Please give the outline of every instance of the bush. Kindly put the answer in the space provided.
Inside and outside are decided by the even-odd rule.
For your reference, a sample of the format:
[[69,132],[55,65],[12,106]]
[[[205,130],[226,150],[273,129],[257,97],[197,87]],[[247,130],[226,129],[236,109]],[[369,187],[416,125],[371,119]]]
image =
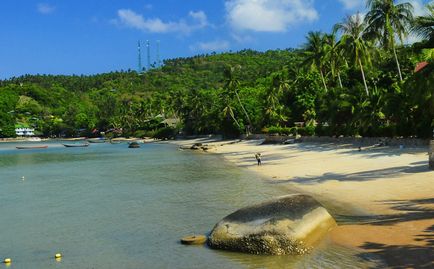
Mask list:
[[315,126],[308,126],[304,127],[298,127],[297,129],[297,133],[303,136],[311,136],[315,135]]
[[138,130],[134,132],[133,137],[142,138],[146,136],[146,131],[142,130]]
[[318,125],[315,130],[316,134],[319,136],[329,136],[329,137],[333,136],[333,129],[329,126]]
[[295,127],[286,127],[270,126],[272,127],[267,127],[262,129],[262,132],[265,133],[271,134],[290,135],[295,135],[297,132],[297,128]]
[[5,138],[12,138],[16,137],[16,134],[14,125],[10,124],[11,125],[2,126],[4,127],[0,128],[0,137]]
[[154,138],[161,139],[170,139],[175,137],[177,132],[177,129],[170,127],[163,127],[165,128],[161,128],[157,130],[156,130],[153,136]]

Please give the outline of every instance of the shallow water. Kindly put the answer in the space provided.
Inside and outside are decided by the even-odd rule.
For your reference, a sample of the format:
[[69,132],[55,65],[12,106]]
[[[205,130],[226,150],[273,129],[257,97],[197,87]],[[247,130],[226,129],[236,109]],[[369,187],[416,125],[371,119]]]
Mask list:
[[[241,207],[288,193],[286,189],[268,183],[257,176],[223,162],[218,155],[196,153],[188,151],[179,151],[175,146],[162,144],[142,144],[140,149],[128,149],[126,144],[92,144],[87,148],[65,148],[58,143],[51,142],[48,149],[17,150],[14,143],[0,143],[0,258],[10,257],[14,261],[8,268],[319,268],[366,268],[374,266],[372,262],[357,257],[358,253],[325,242],[308,256],[258,256],[212,250],[203,246],[185,246],[178,243],[182,236],[194,233],[205,234],[223,217]],[[64,257],[57,263],[51,256],[60,251]]]

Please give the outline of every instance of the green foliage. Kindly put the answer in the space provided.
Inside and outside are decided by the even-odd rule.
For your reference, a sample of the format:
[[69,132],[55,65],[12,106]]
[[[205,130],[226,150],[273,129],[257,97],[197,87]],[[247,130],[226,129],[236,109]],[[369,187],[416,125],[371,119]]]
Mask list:
[[166,127],[156,130],[153,136],[154,138],[163,139],[171,139],[175,137],[177,133],[177,129],[172,127]]
[[[204,134],[217,133],[227,137],[236,137],[243,133],[258,132],[286,135],[292,134],[311,135],[413,136],[430,137],[434,124],[434,78],[432,57],[432,49],[426,49],[429,42],[425,40],[411,47],[397,46],[389,33],[384,42],[395,47],[397,51],[380,47],[377,39],[370,39],[369,35],[378,30],[387,34],[379,20],[369,34],[365,30],[365,25],[360,16],[349,17],[337,26],[344,34],[339,41],[334,33],[310,32],[305,48],[260,52],[245,50],[239,52],[205,55],[167,60],[162,67],[139,75],[133,71],[124,71],[88,76],[74,76],[28,75],[0,82],[0,137],[15,136],[13,126],[18,122],[28,125],[47,136],[62,136],[93,135],[103,131],[112,136],[150,136],[160,138],[172,138],[180,129],[185,134]],[[421,61],[428,61],[429,65],[414,74],[414,66]],[[403,82],[396,71],[399,59]]]

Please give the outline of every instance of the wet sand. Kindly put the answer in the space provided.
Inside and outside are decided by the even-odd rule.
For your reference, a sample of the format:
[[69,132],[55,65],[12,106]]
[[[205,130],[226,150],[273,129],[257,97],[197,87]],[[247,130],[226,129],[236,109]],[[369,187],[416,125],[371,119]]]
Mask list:
[[[178,145],[187,146],[197,142],[205,143],[212,147],[207,151],[220,154],[228,161],[242,168],[257,172],[272,184],[311,195],[324,204],[333,214],[340,225],[331,234],[332,240],[338,244],[365,252],[374,253],[393,268],[434,268],[434,172],[428,169],[428,147],[401,148],[397,147],[366,147],[359,151],[355,145],[312,143],[303,143],[287,145],[260,145],[261,140],[239,141],[214,141],[203,139],[176,141]],[[254,154],[258,152],[262,154],[262,166],[257,166]]]

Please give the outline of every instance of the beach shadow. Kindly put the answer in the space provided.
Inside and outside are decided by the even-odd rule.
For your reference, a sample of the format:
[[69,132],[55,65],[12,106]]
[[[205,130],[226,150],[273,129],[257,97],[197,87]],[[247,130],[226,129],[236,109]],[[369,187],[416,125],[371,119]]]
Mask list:
[[360,155],[367,158],[374,158],[398,156],[402,154],[408,154],[421,153],[428,152],[428,148],[419,146],[411,147],[399,150],[397,146],[383,146],[367,145],[363,146],[361,151],[359,151],[359,144],[355,143],[323,143],[310,142],[306,143],[300,143],[288,145],[286,149],[296,149],[301,151],[310,152],[322,152],[335,151],[335,153],[343,155]]
[[[390,245],[382,244],[371,242],[366,242],[360,247],[379,257],[381,260],[386,262],[389,268],[397,269],[416,268],[434,268],[434,248],[431,246],[403,245]],[[363,258],[367,255],[362,253],[358,255]]]
[[400,175],[410,173],[410,174],[430,172],[427,162],[420,162],[419,164],[411,166],[400,166],[381,169],[370,170],[359,172],[345,174],[337,173],[325,173],[319,176],[314,176],[296,177],[286,180],[281,180],[271,181],[272,184],[280,184],[294,182],[292,183],[306,184],[308,185],[322,183],[332,180],[343,181],[358,181],[360,182],[374,180],[387,180],[388,178],[392,178],[400,176]]
[[[340,215],[338,214],[335,216],[339,224],[359,224],[384,225],[392,225],[401,222],[423,220],[434,220],[434,198],[428,198],[426,199],[402,200],[394,200],[378,201],[381,203],[389,205],[391,209],[400,212],[396,214],[374,215]],[[434,232],[434,226],[427,228],[427,232]],[[430,240],[434,240],[434,233]]]
[[[378,258],[387,263],[388,267],[396,269],[413,268],[434,268],[434,224],[425,229],[422,233],[414,236],[414,240],[423,243],[422,245],[389,245],[372,242],[366,242],[360,247],[366,250],[371,254],[375,254]],[[434,220],[434,198],[429,198],[425,199],[403,200],[397,200],[379,201],[388,204],[392,204],[391,208],[403,213],[387,215],[363,216],[340,216],[348,219],[357,220],[357,224],[384,225],[391,225],[403,222],[421,220]],[[366,254],[362,253],[358,255],[363,258]]]

